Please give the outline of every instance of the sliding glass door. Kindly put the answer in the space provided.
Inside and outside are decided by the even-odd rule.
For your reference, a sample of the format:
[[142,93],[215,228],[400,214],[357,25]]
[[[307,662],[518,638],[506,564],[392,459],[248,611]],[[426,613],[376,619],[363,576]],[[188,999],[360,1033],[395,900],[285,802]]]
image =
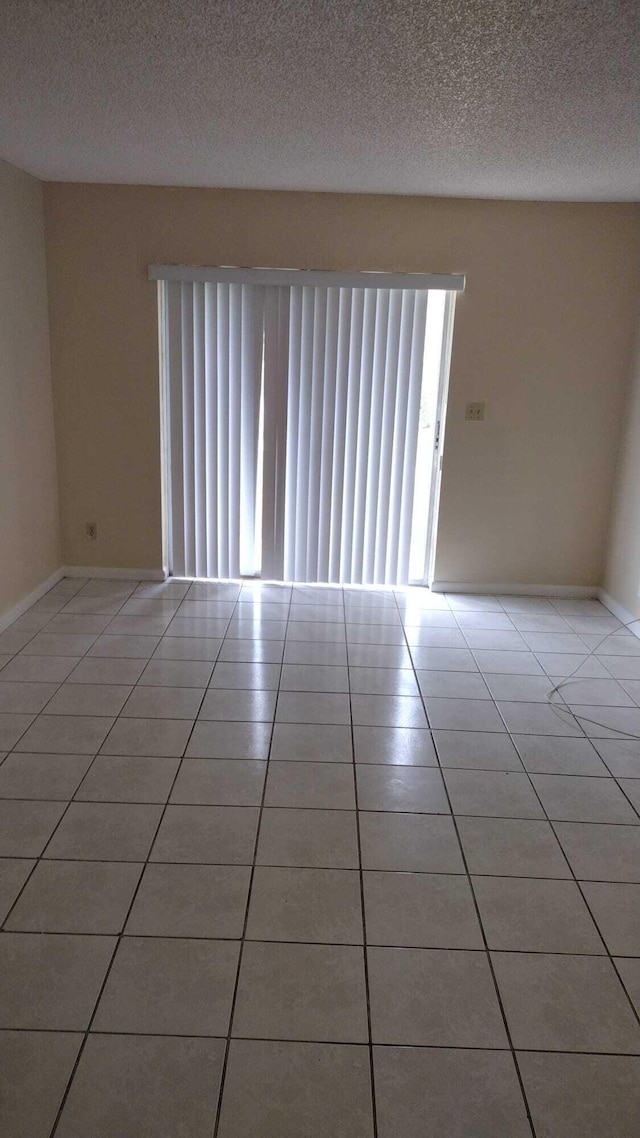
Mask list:
[[[263,576],[269,579],[394,585],[427,578],[429,570],[429,545],[435,522],[454,296],[461,279],[386,275],[279,272],[156,268],[154,275],[159,280],[165,414],[166,530],[170,572],[183,576]],[[189,279],[188,273],[209,274],[211,279]]]

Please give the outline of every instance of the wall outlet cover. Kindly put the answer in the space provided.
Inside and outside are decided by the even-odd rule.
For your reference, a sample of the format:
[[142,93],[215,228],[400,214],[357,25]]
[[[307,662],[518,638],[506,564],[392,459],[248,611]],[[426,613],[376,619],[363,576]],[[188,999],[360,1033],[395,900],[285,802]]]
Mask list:
[[470,421],[483,421],[485,417],[485,402],[470,402],[466,404],[465,413],[465,420]]

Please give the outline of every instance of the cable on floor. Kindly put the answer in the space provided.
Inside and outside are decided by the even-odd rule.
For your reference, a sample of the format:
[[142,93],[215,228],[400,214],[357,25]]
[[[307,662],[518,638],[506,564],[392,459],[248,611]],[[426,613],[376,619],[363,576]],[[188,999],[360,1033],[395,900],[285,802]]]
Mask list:
[[585,657],[568,676],[563,679],[546,693],[546,701],[561,719],[561,712],[569,713],[579,727],[583,723],[587,723],[605,728],[610,731],[615,733],[614,738],[622,736],[627,739],[640,741],[640,734],[617,728],[574,711],[568,704],[560,704],[552,699],[555,694],[560,694],[562,689],[570,683],[578,683],[584,680],[596,679],[599,677],[575,676],[595,654],[607,640],[618,634],[624,629],[630,630],[634,625],[640,625],[640,617],[630,622],[621,624],[618,628],[608,633],[587,653]]

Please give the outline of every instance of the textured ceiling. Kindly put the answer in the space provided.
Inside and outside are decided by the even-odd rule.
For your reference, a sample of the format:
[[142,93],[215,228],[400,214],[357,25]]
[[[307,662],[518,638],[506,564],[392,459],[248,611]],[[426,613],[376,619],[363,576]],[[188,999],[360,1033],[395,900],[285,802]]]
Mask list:
[[61,180],[406,193],[485,197],[635,200],[640,199],[640,2],[633,0],[0,0],[0,155],[42,178]]

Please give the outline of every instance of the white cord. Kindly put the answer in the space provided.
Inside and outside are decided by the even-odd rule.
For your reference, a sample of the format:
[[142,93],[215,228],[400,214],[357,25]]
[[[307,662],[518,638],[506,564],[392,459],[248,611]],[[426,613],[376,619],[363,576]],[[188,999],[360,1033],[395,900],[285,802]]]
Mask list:
[[626,738],[640,741],[640,735],[629,731],[625,731],[576,712],[567,704],[560,704],[554,701],[552,697],[564,687],[570,683],[576,683],[586,680],[599,678],[586,676],[576,677],[576,674],[607,640],[619,633],[624,629],[629,629],[635,624],[640,624],[640,617],[626,624],[622,624],[616,629],[605,635],[587,654],[571,673],[547,692],[546,697],[549,706],[561,717],[560,713],[564,711],[570,715],[579,727],[582,722],[602,727],[608,730]]

